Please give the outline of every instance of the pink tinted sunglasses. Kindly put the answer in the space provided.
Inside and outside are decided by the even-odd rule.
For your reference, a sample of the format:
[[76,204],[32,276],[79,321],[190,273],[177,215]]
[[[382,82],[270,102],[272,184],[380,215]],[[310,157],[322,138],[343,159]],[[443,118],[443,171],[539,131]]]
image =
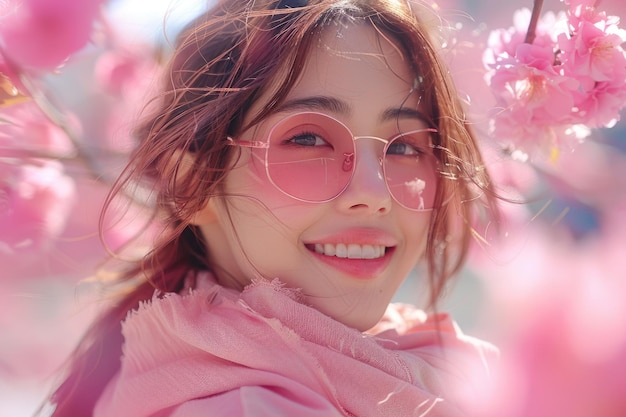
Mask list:
[[231,145],[265,150],[263,161],[268,179],[278,190],[299,201],[317,203],[330,201],[339,196],[349,185],[355,170],[356,153],[356,140],[371,139],[380,143],[380,162],[387,187],[394,200],[407,209],[418,211],[433,209],[438,176],[438,162],[433,152],[432,137],[437,133],[436,129],[426,128],[402,132],[388,139],[371,136],[355,136],[342,122],[326,114],[314,112],[300,112],[286,116],[272,127],[263,141],[249,141],[229,139]]

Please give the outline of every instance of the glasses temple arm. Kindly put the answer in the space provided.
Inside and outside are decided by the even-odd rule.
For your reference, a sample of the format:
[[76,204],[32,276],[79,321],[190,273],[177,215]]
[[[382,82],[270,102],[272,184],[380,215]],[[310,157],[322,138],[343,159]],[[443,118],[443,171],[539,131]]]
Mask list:
[[251,148],[268,148],[269,146],[270,145],[266,142],[260,141],[250,141],[234,140],[231,136],[227,137],[228,145],[233,146],[239,146]]

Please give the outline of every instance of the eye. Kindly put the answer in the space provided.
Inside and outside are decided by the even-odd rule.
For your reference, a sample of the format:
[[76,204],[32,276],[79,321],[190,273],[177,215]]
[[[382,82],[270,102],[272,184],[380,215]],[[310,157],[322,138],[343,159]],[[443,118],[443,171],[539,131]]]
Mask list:
[[387,151],[387,155],[412,156],[419,156],[433,152],[432,151],[432,138],[433,130],[428,129],[411,132],[406,134],[402,134],[394,138],[388,146]]
[[317,134],[312,132],[305,132],[293,136],[283,142],[291,145],[306,147],[329,146],[331,145],[327,141]]
[[411,143],[402,141],[402,138],[394,140],[387,149],[387,155],[413,156],[418,156],[424,154],[424,150],[423,147],[417,146]]

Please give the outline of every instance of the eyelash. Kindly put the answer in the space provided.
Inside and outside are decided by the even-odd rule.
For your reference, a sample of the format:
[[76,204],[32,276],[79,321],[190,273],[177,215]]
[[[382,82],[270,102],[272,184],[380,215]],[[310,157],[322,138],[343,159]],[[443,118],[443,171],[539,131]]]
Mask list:
[[299,145],[295,143],[296,139],[305,137],[309,136],[319,138],[329,145],[329,146],[333,146],[321,136],[317,133],[312,131],[304,131],[297,134],[293,135],[292,135],[288,138],[282,141],[282,145],[303,147],[303,145]]

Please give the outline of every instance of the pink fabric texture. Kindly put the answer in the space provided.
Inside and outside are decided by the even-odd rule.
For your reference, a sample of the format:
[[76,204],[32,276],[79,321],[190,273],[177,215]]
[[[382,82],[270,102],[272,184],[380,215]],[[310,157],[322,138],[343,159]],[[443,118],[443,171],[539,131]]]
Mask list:
[[490,345],[462,335],[448,316],[427,317],[424,313],[404,305],[391,305],[382,321],[373,329],[377,334],[364,334],[348,327],[303,304],[299,291],[285,288],[278,280],[255,282],[240,293],[219,286],[207,275],[200,277],[193,290],[157,297],[129,315],[123,324],[124,343],[121,369],[108,386],[96,406],[94,417],[274,416],[459,416],[472,415],[468,408],[488,374],[487,362],[497,354]]

